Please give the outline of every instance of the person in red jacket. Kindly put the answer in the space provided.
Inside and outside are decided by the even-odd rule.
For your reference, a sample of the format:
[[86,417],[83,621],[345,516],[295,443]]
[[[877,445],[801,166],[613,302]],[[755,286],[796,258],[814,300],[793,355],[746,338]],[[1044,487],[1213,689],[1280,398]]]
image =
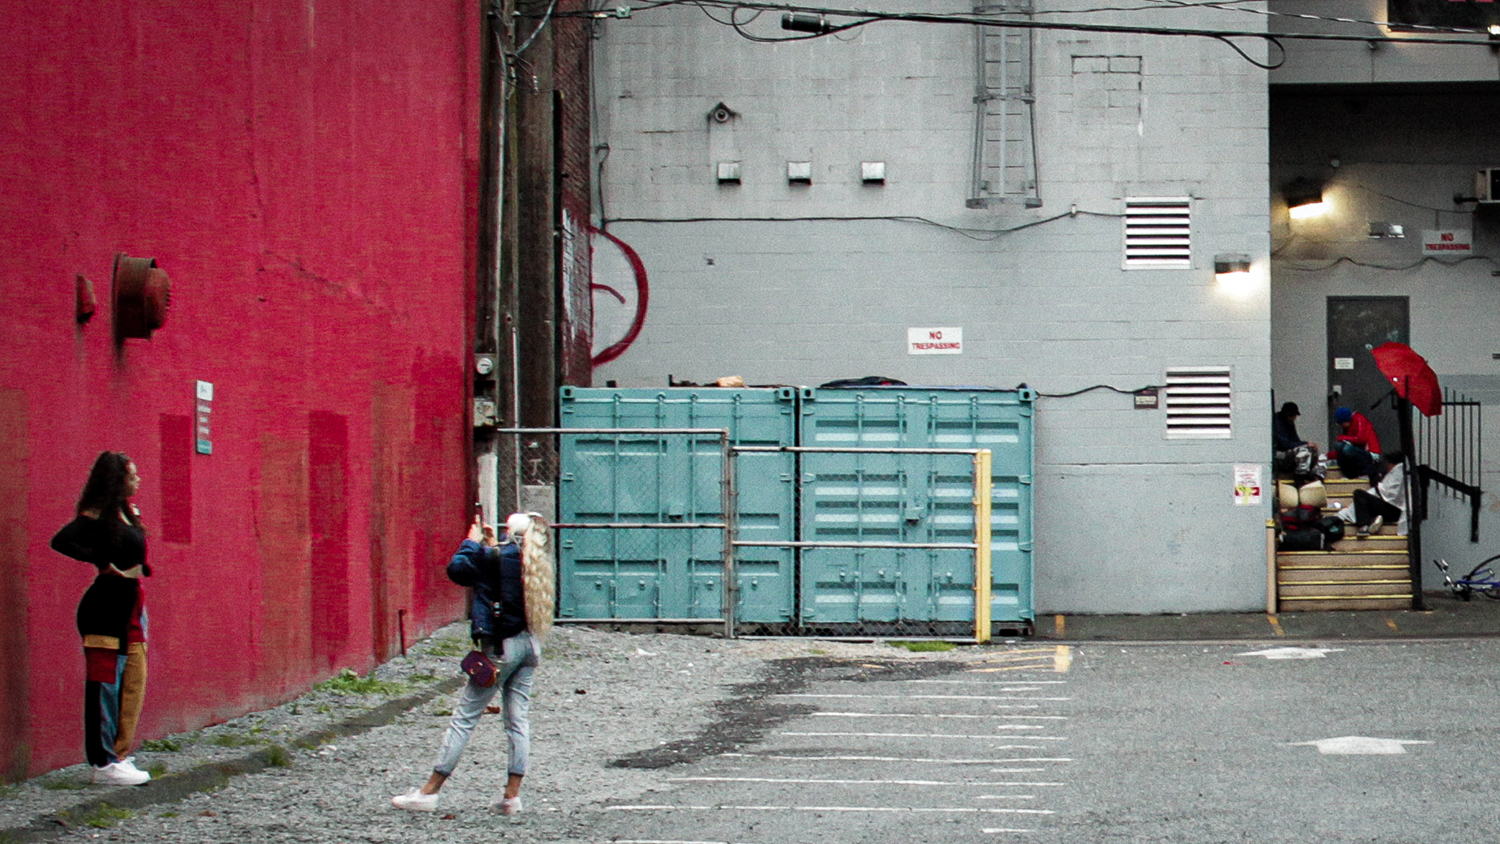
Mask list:
[[1340,426],[1342,433],[1338,435],[1328,456],[1336,460],[1343,474],[1349,478],[1371,476],[1381,449],[1380,442],[1372,424],[1364,414],[1352,411],[1346,407],[1338,407],[1335,412],[1335,422]]

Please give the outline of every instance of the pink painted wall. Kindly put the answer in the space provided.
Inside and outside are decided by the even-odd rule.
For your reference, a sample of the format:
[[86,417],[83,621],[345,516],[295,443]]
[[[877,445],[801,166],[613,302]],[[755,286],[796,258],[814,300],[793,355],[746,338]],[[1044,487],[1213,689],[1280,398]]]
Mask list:
[[[346,665],[362,671],[399,650],[396,615],[404,609],[408,641],[459,615],[463,597],[441,568],[463,532],[472,495],[468,401],[474,279],[479,3],[424,0],[161,3],[124,0],[114,4],[10,4],[0,41],[0,295],[0,620],[0,775],[13,779],[80,760],[83,665],[72,614],[93,570],[49,550],[50,535],[69,519],[93,458],[104,448],[130,453],[144,480],[139,496],[156,576],[147,581],[151,664],[142,738],[193,728],[287,699]],[[155,258],[173,281],[167,324],[150,339],[114,344],[109,272],[116,252]],[[213,382],[211,455],[195,454],[192,426],[195,380]],[[101,304],[86,326],[75,322],[75,277],[91,279]]]

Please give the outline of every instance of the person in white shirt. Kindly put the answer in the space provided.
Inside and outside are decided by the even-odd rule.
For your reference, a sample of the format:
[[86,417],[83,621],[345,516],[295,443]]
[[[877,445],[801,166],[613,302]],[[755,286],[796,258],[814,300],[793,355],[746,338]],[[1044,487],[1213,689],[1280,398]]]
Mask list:
[[1407,504],[1406,475],[1404,466],[1405,456],[1403,452],[1394,449],[1381,455],[1384,471],[1379,482],[1373,488],[1354,490],[1352,514],[1345,510],[1340,517],[1355,524],[1358,536],[1379,533],[1385,523],[1396,523],[1398,535],[1406,535],[1408,524],[1405,511]]

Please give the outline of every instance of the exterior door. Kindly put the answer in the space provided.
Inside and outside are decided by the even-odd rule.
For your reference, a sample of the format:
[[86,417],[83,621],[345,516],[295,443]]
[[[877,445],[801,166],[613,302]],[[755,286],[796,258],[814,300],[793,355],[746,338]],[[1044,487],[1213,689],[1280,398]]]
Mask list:
[[[1392,388],[1376,366],[1371,350],[1386,342],[1409,343],[1409,298],[1404,296],[1394,297],[1358,296],[1354,297],[1328,297],[1327,302],[1327,327],[1329,390],[1329,419],[1332,426],[1333,409],[1341,405],[1365,414],[1375,427],[1383,449],[1400,448],[1398,422],[1387,397]],[[1327,439],[1330,443],[1338,431],[1334,425]],[[1323,440],[1304,432],[1304,436],[1324,444]]]

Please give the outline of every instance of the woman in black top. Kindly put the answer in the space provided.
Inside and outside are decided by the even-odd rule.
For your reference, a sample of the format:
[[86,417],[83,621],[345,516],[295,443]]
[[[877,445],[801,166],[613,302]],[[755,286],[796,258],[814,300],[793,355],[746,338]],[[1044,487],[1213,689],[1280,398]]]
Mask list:
[[141,711],[146,677],[146,617],[141,578],[152,573],[146,561],[145,533],[138,511],[131,502],[141,483],[134,464],[124,453],[105,451],[96,460],[77,506],[76,517],[53,537],[50,547],[62,554],[93,565],[99,572],[80,600],[75,621],[82,639],[86,662],[84,722],[86,758],[94,769],[93,782],[107,785],[140,785],[151,779],[149,774],[136,768],[129,754]]

